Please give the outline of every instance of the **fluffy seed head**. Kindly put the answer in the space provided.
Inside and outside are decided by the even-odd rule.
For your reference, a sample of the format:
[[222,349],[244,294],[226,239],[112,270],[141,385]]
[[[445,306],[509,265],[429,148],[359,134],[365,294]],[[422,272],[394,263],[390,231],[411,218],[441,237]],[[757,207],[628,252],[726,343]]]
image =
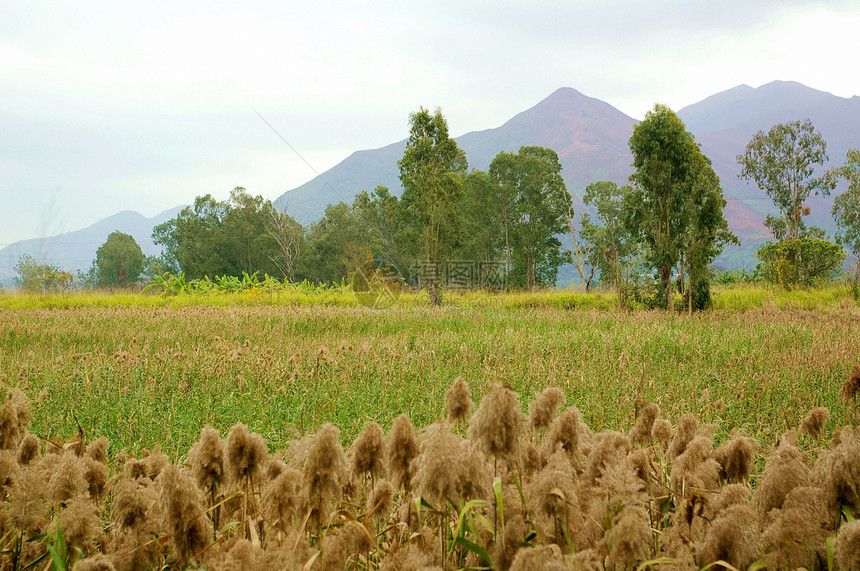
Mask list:
[[341,528],[328,532],[321,542],[322,569],[347,569],[347,563],[352,556],[366,553],[370,546],[370,536],[366,528],[356,521],[347,521]]
[[580,412],[577,408],[572,406],[568,408],[552,422],[551,426],[542,444],[544,456],[547,457],[553,454],[560,447],[564,450],[567,455],[570,462],[574,462],[580,443],[579,426],[581,417]]
[[85,553],[89,553],[91,543],[97,536],[100,530],[101,521],[95,504],[79,496],[70,501],[69,505],[60,514],[60,525],[64,538],[69,545],[79,548]]
[[813,438],[817,440],[821,438],[824,427],[830,418],[830,414],[828,409],[824,407],[815,407],[805,416],[801,423],[800,431],[809,435]]
[[837,564],[837,568],[846,570],[853,569],[860,569],[860,519],[844,525],[840,528],[835,541],[835,556]]
[[757,530],[755,526],[755,514],[747,504],[730,506],[718,515],[707,530],[704,541],[697,548],[696,558],[700,567],[722,560],[739,569],[747,569],[754,559],[757,551],[755,536]]
[[263,469],[268,465],[269,455],[265,443],[259,434],[250,432],[245,424],[237,424],[229,431],[226,447],[227,473],[236,482],[244,481],[247,477],[250,481],[258,481]]
[[88,456],[81,457],[83,474],[89,496],[92,500],[101,500],[106,487],[109,475],[108,469],[106,465]]
[[18,447],[17,455],[19,463],[24,466],[28,465],[39,456],[39,439],[34,435],[29,433],[23,437]]
[[72,498],[85,491],[87,487],[84,477],[82,467],[78,457],[71,453],[63,454],[52,475],[49,484],[50,495],[56,503],[66,503]]
[[508,517],[504,527],[503,532],[497,535],[497,539],[492,551],[492,558],[495,569],[505,570],[510,568],[514,558],[522,546],[524,539],[530,530],[522,517],[518,515],[517,517]]
[[313,504],[313,510],[320,522],[324,517],[328,504],[340,496],[340,484],[341,476],[345,463],[345,458],[339,440],[340,430],[327,422],[315,434],[303,475],[305,490],[309,499]]
[[796,487],[809,485],[810,477],[810,470],[802,453],[795,445],[792,438],[788,437],[782,439],[776,449],[767,457],[764,471],[759,475],[753,498],[754,506],[760,520],[766,521],[768,513],[775,508],[781,508],[787,495]]
[[366,426],[365,430],[361,432],[353,443],[352,452],[352,471],[357,475],[362,475],[368,473],[374,477],[380,474],[383,470],[384,448],[384,434],[382,429],[378,423],[374,422],[369,422]]
[[529,405],[529,417],[532,428],[536,431],[548,427],[559,408],[564,402],[564,394],[560,389],[553,387],[549,387],[542,392],[537,394],[535,398]]
[[860,393],[860,365],[855,364],[852,367],[846,380],[840,388],[839,395],[846,407],[855,406],[858,393]]
[[170,533],[175,555],[182,564],[189,562],[208,545],[212,536],[212,526],[205,514],[199,491],[191,478],[181,473],[175,465],[169,465],[161,471],[159,478],[161,486],[160,501],[165,525]]
[[15,484],[19,483],[22,471],[15,458],[10,451],[0,451],[0,498],[4,499],[11,491]]
[[573,479],[568,459],[565,453],[560,449],[548,459],[546,466],[537,473],[526,487],[524,491],[529,509],[539,516],[553,520],[554,518],[569,519],[569,511],[578,503],[573,483]]
[[445,400],[445,407],[448,417],[448,421],[452,423],[461,422],[465,422],[472,410],[473,404],[468,383],[461,377],[457,377],[451,387],[446,391]]
[[189,451],[189,461],[198,484],[204,491],[222,480],[225,467],[225,444],[217,430],[209,426],[202,428],[200,438]]
[[675,494],[685,495],[696,488],[703,489],[712,489],[717,487],[719,483],[720,464],[712,457],[713,449],[713,443],[711,437],[706,435],[701,435],[693,438],[688,444],[682,454],[674,458],[671,464],[670,487]]
[[393,484],[396,488],[410,490],[412,476],[415,468],[411,466],[419,451],[417,433],[409,418],[405,415],[400,415],[394,419],[391,432],[386,443],[386,454],[388,462],[389,473]]
[[618,516],[613,521],[611,529],[606,533],[605,540],[610,552],[607,568],[614,569],[625,569],[633,567],[638,563],[647,559],[652,536],[648,514],[642,508],[629,505],[625,505]]
[[12,389],[7,394],[4,402],[0,409],[0,449],[16,449],[21,439],[26,432],[30,416],[29,407],[29,400],[23,392],[19,389]]
[[102,436],[91,443],[86,449],[85,455],[94,460],[103,464],[107,462],[107,450],[109,446],[109,442],[108,439]]
[[654,424],[660,412],[659,407],[652,403],[648,403],[643,407],[639,416],[631,432],[631,439],[635,445],[644,445],[649,442]]
[[758,442],[752,438],[746,437],[737,433],[732,439],[723,444],[715,450],[714,456],[720,465],[720,477],[724,480],[730,482],[741,482],[748,479],[754,456],[758,448]]
[[589,485],[594,485],[603,474],[607,467],[625,460],[632,447],[632,444],[628,435],[613,431],[605,431],[597,436],[594,444],[588,456],[584,478]]
[[169,460],[166,454],[162,453],[161,444],[157,444],[151,452],[145,449],[142,452],[142,461],[145,474],[151,479],[155,479],[160,474],[161,470],[169,464]]
[[671,441],[673,429],[670,422],[666,419],[656,419],[652,428],[652,434],[653,438],[662,444],[664,449],[668,448]]
[[469,438],[477,447],[487,455],[500,459],[511,457],[516,450],[518,437],[522,429],[523,423],[523,417],[517,395],[514,391],[497,382],[492,384],[489,392],[482,400],[477,411],[470,421]]
[[549,546],[541,548],[523,548],[517,551],[510,568],[510,571],[529,571],[535,569],[540,569],[546,571],[565,571],[570,568],[557,545],[553,544]]
[[255,546],[250,540],[242,538],[237,540],[229,549],[225,558],[223,567],[218,567],[226,571],[238,571],[248,569],[255,569],[264,568],[265,565],[263,561],[262,552],[259,546]]
[[860,513],[860,450],[860,430],[844,427],[835,434],[832,449],[823,452],[816,463],[814,472],[815,482],[819,484],[824,492],[828,507],[834,515],[838,515],[843,506],[848,506],[856,513]]
[[765,560],[768,569],[794,569],[817,558],[817,548],[825,545],[827,536],[831,534],[829,521],[830,517],[827,511],[824,496],[820,488],[811,486],[801,486],[795,488],[787,495],[782,508],[768,514],[771,522],[764,531],[762,538],[765,545],[772,546]]
[[141,483],[142,481],[124,476],[118,479],[113,487],[113,500],[111,504],[110,520],[121,529],[139,530],[143,528],[150,513],[158,498],[151,485]]
[[116,568],[109,558],[101,554],[97,554],[81,560],[74,566],[75,571],[115,571]]
[[276,477],[270,481],[263,493],[263,505],[268,521],[277,528],[286,532],[298,517],[303,507],[303,500],[301,491],[302,481],[302,474],[298,470],[287,468]]
[[466,441],[449,431],[447,427],[437,423],[426,428],[422,435],[419,455],[415,461],[416,470],[413,479],[413,486],[423,498],[427,498],[434,506],[445,506],[449,500],[457,503],[464,499],[465,493],[464,486],[468,477],[467,461],[470,455]]
[[682,454],[688,445],[693,439],[698,428],[698,420],[689,412],[682,416],[674,433],[668,451],[669,459],[674,458]]
[[390,482],[386,480],[382,479],[377,481],[372,491],[368,496],[366,504],[367,513],[376,516],[381,516],[386,514],[391,506],[394,490]]

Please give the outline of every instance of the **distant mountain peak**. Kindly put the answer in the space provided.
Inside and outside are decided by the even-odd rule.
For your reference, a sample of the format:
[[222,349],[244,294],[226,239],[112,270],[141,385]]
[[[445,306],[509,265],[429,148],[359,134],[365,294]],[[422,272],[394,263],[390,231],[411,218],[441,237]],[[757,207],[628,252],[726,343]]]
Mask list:
[[546,102],[557,101],[570,101],[578,99],[587,98],[587,97],[579,91],[571,87],[560,87],[542,100],[538,105]]
[[589,120],[599,116],[613,117],[628,125],[632,125],[636,121],[604,101],[586,95],[571,87],[561,87],[532,107],[518,114],[505,123],[502,127],[509,127],[520,124],[541,121],[573,120],[574,121]]
[[[811,88],[796,81],[775,80],[755,88],[744,85],[735,87],[711,96],[701,101],[681,109],[678,114],[698,137],[707,133],[722,132],[737,128],[754,133],[761,128],[760,123],[772,125],[781,122],[798,120],[836,113],[845,105],[856,105],[856,96],[850,99],[836,96],[830,93]],[[853,110],[848,114],[855,115],[857,110]]]
[[756,91],[755,96],[761,98],[771,98],[775,97],[796,100],[817,102],[839,97],[830,93],[812,88],[795,81],[776,80],[759,87]]
[[538,109],[557,110],[561,108],[578,107],[611,107],[609,104],[601,100],[588,96],[577,90],[571,87],[563,87],[558,89],[542,100],[531,109]]

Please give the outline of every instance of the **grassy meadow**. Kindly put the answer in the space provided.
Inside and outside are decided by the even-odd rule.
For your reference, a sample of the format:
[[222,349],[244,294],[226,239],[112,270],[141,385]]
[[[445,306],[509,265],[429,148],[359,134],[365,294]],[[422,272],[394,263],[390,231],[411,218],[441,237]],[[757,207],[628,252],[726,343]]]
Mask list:
[[717,290],[713,311],[693,315],[618,309],[611,295],[568,292],[496,295],[448,295],[442,308],[430,308],[421,296],[403,294],[389,309],[368,309],[345,291],[156,296],[130,295],[0,296],[0,381],[6,397],[0,405],[0,569],[146,569],[273,570],[542,569],[858,569],[860,548],[860,429],[855,429],[860,378],[860,308],[846,288],[788,292],[747,287]]
[[719,423],[718,440],[738,428],[765,444],[772,443],[816,405],[830,408],[832,427],[852,420],[837,395],[853,363],[860,362],[860,311],[846,288],[787,292],[749,287],[717,290],[714,310],[696,315],[617,310],[612,295],[556,292],[499,296],[451,295],[442,309],[425,307],[418,296],[402,295],[394,307],[379,310],[362,307],[349,292],[280,296],[246,294],[166,297],[138,295],[0,296],[0,384],[22,389],[31,400],[32,432],[48,438],[73,436],[80,427],[88,437],[107,436],[113,454],[123,448],[133,452],[160,444],[172,459],[185,454],[205,424],[225,432],[237,422],[244,422],[276,448],[298,435],[315,432],[326,421],[341,427],[344,442],[355,437],[369,419],[388,427],[395,416],[405,412],[420,427],[444,416],[443,395],[458,375],[470,382],[476,403],[493,380],[502,380],[521,395],[523,405],[546,386],[563,389],[567,406],[576,405],[592,430],[623,430],[634,422],[636,395],[657,404],[668,419],[690,411],[705,423]]

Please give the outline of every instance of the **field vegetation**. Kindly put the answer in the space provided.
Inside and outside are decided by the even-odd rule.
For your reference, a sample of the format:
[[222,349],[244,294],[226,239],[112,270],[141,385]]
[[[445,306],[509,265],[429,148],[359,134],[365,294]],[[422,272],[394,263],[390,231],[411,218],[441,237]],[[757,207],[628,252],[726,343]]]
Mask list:
[[655,567],[690,568],[722,560],[739,569],[761,560],[773,567],[848,568],[857,530],[857,471],[844,466],[860,456],[857,425],[856,393],[860,390],[860,311],[848,286],[796,291],[747,285],[714,289],[714,310],[689,314],[619,309],[611,293],[544,292],[448,294],[442,307],[431,307],[425,295],[403,293],[386,309],[365,308],[348,288],[268,291],[250,287],[236,293],[19,295],[0,297],[0,381],[7,395],[0,421],[3,471],[2,566],[17,570],[42,557],[37,566],[111,569],[156,567],[233,568],[388,569],[483,567],[633,568],[649,559]]

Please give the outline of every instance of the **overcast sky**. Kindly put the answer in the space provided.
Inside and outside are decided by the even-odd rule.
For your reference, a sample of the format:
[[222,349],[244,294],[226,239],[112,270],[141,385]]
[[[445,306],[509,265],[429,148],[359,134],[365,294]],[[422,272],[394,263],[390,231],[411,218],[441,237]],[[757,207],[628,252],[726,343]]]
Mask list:
[[407,137],[409,113],[420,107],[441,107],[453,135],[496,127],[564,85],[605,101],[638,120],[657,100],[677,109],[742,83],[756,87],[774,80],[793,80],[846,98],[860,93],[856,57],[860,50],[860,2],[773,0],[674,1],[568,0],[549,1],[317,2],[191,2],[65,2],[2,0],[0,12],[0,246],[22,239],[76,230],[122,210],[136,210],[149,217],[208,192],[223,200],[236,185],[272,199],[314,177],[314,171],[272,132],[253,110],[260,112],[318,173],[327,170],[356,150],[380,147]]

